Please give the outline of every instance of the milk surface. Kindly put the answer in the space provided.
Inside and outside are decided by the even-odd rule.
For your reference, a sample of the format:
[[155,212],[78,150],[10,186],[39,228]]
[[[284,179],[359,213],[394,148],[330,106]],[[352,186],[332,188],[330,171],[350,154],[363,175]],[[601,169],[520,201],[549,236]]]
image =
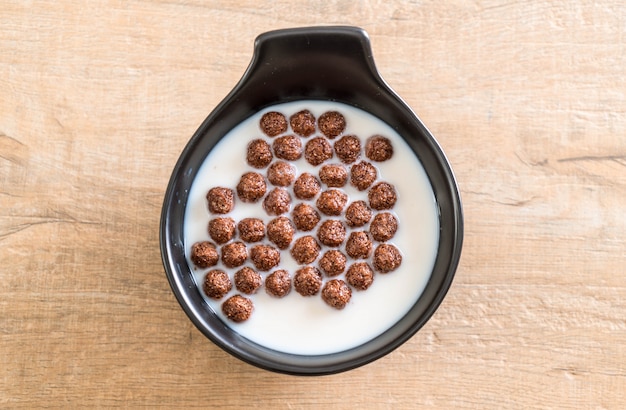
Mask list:
[[[234,128],[213,148],[200,168],[190,190],[184,224],[185,248],[188,262],[201,293],[205,274],[212,269],[221,269],[227,272],[233,282],[233,290],[219,301],[206,297],[207,302],[224,322],[244,337],[269,348],[288,353],[307,355],[330,354],[353,348],[383,333],[406,314],[420,296],[431,274],[437,252],[439,233],[439,216],[433,191],[422,165],[404,140],[387,124],[366,112],[350,106],[333,102],[305,100],[271,106],[259,112]],[[260,116],[269,111],[280,111],[288,118],[302,109],[308,109],[317,118],[326,111],[334,110],[343,113],[347,123],[344,135],[353,134],[361,139],[361,159],[371,163],[378,168],[378,181],[387,181],[395,186],[399,200],[391,211],[397,216],[399,226],[395,235],[388,243],[394,244],[402,253],[403,259],[400,268],[386,274],[375,272],[373,284],[365,291],[353,290],[351,300],[343,310],[333,309],[322,300],[321,294],[304,298],[293,289],[285,298],[275,298],[266,293],[264,284],[255,295],[242,295],[254,301],[254,311],[247,321],[237,324],[227,319],[221,312],[221,302],[238,292],[234,285],[234,273],[245,265],[256,270],[250,259],[243,266],[233,269],[226,268],[220,261],[216,266],[206,269],[195,268],[189,257],[192,244],[196,242],[210,239],[207,230],[208,220],[220,216],[230,216],[237,223],[245,217],[258,217],[266,224],[276,216],[267,215],[262,206],[262,200],[254,204],[243,203],[236,197],[234,210],[226,215],[211,215],[207,207],[206,194],[211,187],[221,186],[235,190],[242,174],[251,171],[266,175],[267,168],[258,171],[246,163],[247,144],[253,139],[262,138],[271,145],[274,139],[264,135],[259,128]],[[394,157],[384,162],[372,162],[364,156],[365,141],[376,133],[390,139],[394,148]],[[264,280],[272,271],[279,268],[288,270],[292,277],[301,266],[296,263],[287,249],[282,251],[280,266],[268,272],[260,272]],[[300,160],[292,162],[297,168],[297,175],[307,171],[317,176],[321,165],[341,162],[336,156],[316,167],[307,163],[303,156]],[[343,189],[349,196],[348,205],[358,199],[368,203],[367,190],[360,192],[348,183]],[[315,199],[307,201],[297,199],[289,186],[293,206],[305,201],[315,207]],[[321,223],[314,230],[307,232],[296,231],[294,239],[306,235],[317,237],[317,229]],[[350,232],[368,229],[369,224],[354,229],[347,226],[346,240]],[[324,276],[324,283],[331,279],[345,279],[344,274],[331,278]],[[322,134],[317,132],[308,138],[302,138],[303,147],[309,139]],[[345,242],[339,249],[345,254]],[[329,248],[322,246],[321,256]],[[256,244],[246,244],[249,251]],[[354,260],[349,257],[346,269]],[[312,265],[318,268],[319,257]],[[262,243],[273,245],[267,238]],[[268,192],[274,187],[268,182]],[[285,135],[293,134],[290,127]],[[331,218],[344,220],[343,216]],[[322,191],[328,188],[322,183]],[[327,218],[320,212],[323,221]],[[374,250],[379,242],[374,241]]]

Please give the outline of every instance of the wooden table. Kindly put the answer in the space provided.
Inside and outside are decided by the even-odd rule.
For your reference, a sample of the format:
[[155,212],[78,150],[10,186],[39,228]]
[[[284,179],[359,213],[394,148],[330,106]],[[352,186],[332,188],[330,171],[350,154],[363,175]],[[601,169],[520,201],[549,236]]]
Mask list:
[[[91,1],[23,2],[1,0],[0,9],[0,407],[144,407],[385,408],[413,408],[421,405],[439,408],[623,408],[626,402],[626,101],[626,6],[619,0],[594,1],[476,2],[405,1],[319,2],[276,1],[264,7],[248,1]],[[458,177],[466,216],[466,238],[461,264],[446,300],[425,327],[397,351],[367,366],[340,375],[310,378],[273,374],[240,362],[213,345],[188,320],[170,291],[159,256],[158,227],[163,194],[173,166],[184,145],[209,112],[237,82],[248,65],[255,36],[270,29],[321,24],[359,25],[369,32],[378,69],[395,90],[412,106],[442,145]]]

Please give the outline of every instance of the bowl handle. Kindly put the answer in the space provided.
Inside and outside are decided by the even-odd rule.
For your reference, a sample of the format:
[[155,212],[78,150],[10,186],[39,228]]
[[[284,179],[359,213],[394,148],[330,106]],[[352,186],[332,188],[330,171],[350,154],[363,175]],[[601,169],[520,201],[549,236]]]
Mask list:
[[261,34],[256,39],[252,61],[240,81],[234,89],[231,98],[245,92],[247,100],[252,93],[257,107],[280,101],[284,102],[304,98],[325,99],[332,95],[334,100],[349,100],[356,89],[362,88],[364,83],[380,88],[388,88],[380,76],[375,66],[368,34],[363,29],[347,26],[322,26],[276,30]]

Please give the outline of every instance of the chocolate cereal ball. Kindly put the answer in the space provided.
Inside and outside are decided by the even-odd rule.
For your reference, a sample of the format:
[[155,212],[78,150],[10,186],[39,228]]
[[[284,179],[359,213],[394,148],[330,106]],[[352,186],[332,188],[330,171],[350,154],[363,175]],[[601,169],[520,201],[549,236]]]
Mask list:
[[216,265],[218,261],[219,257],[218,253],[216,249],[215,245],[210,242],[206,241],[201,241],[203,242],[198,242],[192,245],[191,253],[190,257],[195,266],[202,268],[207,268]]
[[255,294],[262,285],[263,281],[261,275],[250,267],[244,267],[236,272],[234,276],[234,280],[236,289],[241,292],[245,294]]
[[344,272],[346,265],[347,259],[345,255],[341,252],[337,250],[329,250],[320,258],[319,263],[320,268],[327,276],[331,277],[336,276]]
[[238,196],[243,202],[252,203],[256,202],[262,198],[265,194],[267,189],[266,183],[264,178],[261,174],[254,172],[247,172],[241,176],[240,180],[237,186],[237,192]]
[[263,206],[266,212],[270,215],[280,215],[288,212],[291,206],[291,197],[287,190],[283,188],[275,188],[269,192],[265,199],[264,198]]
[[263,132],[268,136],[273,137],[287,131],[288,124],[286,119],[283,114],[278,112],[272,111],[264,114],[261,118],[260,123],[260,127]]
[[318,125],[322,133],[329,138],[333,139],[339,135],[343,132],[346,126],[346,121],[344,116],[340,113],[336,111],[329,111],[321,115],[318,120]]
[[354,164],[351,168],[350,182],[354,186],[359,190],[362,191],[370,187],[375,181],[377,177],[377,171],[375,167],[371,164],[362,160],[360,163]]
[[293,258],[297,263],[302,265],[309,264],[315,261],[319,254],[320,250],[320,246],[315,239],[311,236],[305,236],[297,239],[294,243],[291,250],[291,254]]
[[331,164],[322,166],[319,172],[319,176],[321,181],[329,187],[342,187],[346,184],[348,177],[348,173],[346,169],[343,165],[335,164]]
[[394,186],[386,182],[380,182],[372,187],[368,193],[368,197],[370,205],[370,207],[376,210],[387,210],[393,208],[397,200],[397,195]]
[[222,305],[222,311],[227,318],[233,321],[238,323],[247,320],[251,316],[253,309],[253,303],[251,300],[240,295],[234,295],[226,300]]
[[317,178],[313,175],[309,173],[302,173],[296,180],[293,187],[295,196],[300,199],[306,200],[311,199],[317,195],[321,189],[321,185]]
[[372,269],[367,262],[356,262],[349,267],[346,273],[346,281],[353,287],[358,290],[365,290],[369,288],[373,281],[374,277],[374,273]]
[[243,242],[235,242],[222,246],[222,256],[221,258],[224,265],[229,268],[232,268],[240,266],[245,262],[248,256],[247,248]]
[[341,138],[335,142],[334,147],[335,152],[338,158],[344,163],[348,164],[352,163],[358,159],[360,155],[361,147],[360,141],[358,137],[353,135],[346,135]]
[[372,242],[369,233],[365,231],[357,231],[351,233],[346,243],[346,253],[351,257],[355,259],[365,259],[369,257],[371,253],[372,249]]
[[304,154],[306,161],[312,165],[316,166],[331,158],[333,154],[331,145],[326,138],[322,137],[315,137],[307,142],[304,150]]
[[262,169],[269,165],[273,158],[273,155],[269,144],[265,141],[261,139],[256,139],[248,143],[246,160],[249,165],[255,168]]
[[232,189],[220,187],[214,187],[209,190],[206,197],[208,204],[208,208],[211,213],[220,214],[225,214],[231,211],[234,207],[234,192]]
[[323,213],[327,215],[334,216],[340,215],[347,202],[348,197],[345,193],[340,190],[333,189],[329,189],[329,190],[322,192],[316,202],[317,208]]
[[322,283],[322,277],[320,272],[317,268],[310,266],[305,266],[297,271],[294,277],[294,288],[300,295],[305,296],[311,296],[316,295],[319,291],[321,287]]
[[349,226],[354,227],[358,227],[363,226],[369,222],[373,213],[367,205],[365,201],[359,200],[350,204],[346,210],[345,215],[346,221]]
[[365,148],[365,153],[368,158],[373,161],[381,162],[390,159],[393,155],[393,147],[389,139],[380,135],[376,135],[371,137],[366,141]]
[[277,266],[280,262],[280,252],[275,248],[271,246],[261,244],[253,247],[250,252],[250,257],[252,261],[256,268],[262,271],[267,271]]
[[289,218],[281,216],[274,219],[268,223],[267,228],[267,235],[269,240],[273,243],[280,249],[285,249],[289,247],[293,238],[295,230],[293,224]]
[[313,114],[308,110],[303,110],[293,114],[290,118],[290,124],[294,132],[300,136],[307,137],[311,135],[315,132],[316,126],[316,120]]
[[286,270],[276,270],[266,277],[265,284],[265,288],[267,293],[273,296],[281,298],[289,293],[291,289],[291,278],[289,274]]
[[264,224],[262,220],[257,218],[244,218],[237,224],[237,228],[239,233],[239,237],[245,242],[257,242],[262,240],[265,236],[265,228]]
[[211,298],[218,300],[227,294],[232,288],[232,284],[229,277],[225,271],[217,269],[209,271],[206,275],[203,285],[203,289],[206,295]]
[[381,242],[385,242],[392,238],[395,234],[398,227],[398,223],[396,217],[392,214],[388,212],[383,212],[376,215],[372,221],[370,225],[370,232],[374,240]]
[[276,161],[268,168],[267,172],[267,176],[270,183],[276,186],[280,186],[285,187],[290,185],[294,182],[295,178],[296,170],[294,166],[286,162],[282,161]]
[[337,279],[332,280],[328,281],[322,290],[322,299],[330,306],[337,309],[343,309],[351,299],[352,293],[350,288],[343,280]]
[[291,135],[280,137],[274,141],[273,146],[275,156],[278,158],[290,161],[295,161],[301,157],[303,152],[302,143],[299,137]]
[[228,217],[218,217],[210,220],[208,224],[208,232],[210,236],[215,242],[219,244],[223,244],[231,240],[235,233],[235,222],[232,218]]
[[385,243],[378,246],[374,252],[373,265],[376,270],[382,273],[387,273],[392,271],[396,269],[401,265],[402,261],[402,256],[399,250],[393,245]]
[[296,206],[292,212],[292,218],[296,228],[302,231],[309,231],[315,228],[321,218],[318,212],[309,204],[301,203]]
[[336,247],[342,244],[345,239],[346,235],[346,229],[344,225],[341,221],[337,220],[325,220],[321,225],[317,233],[319,241],[323,244],[330,247]]

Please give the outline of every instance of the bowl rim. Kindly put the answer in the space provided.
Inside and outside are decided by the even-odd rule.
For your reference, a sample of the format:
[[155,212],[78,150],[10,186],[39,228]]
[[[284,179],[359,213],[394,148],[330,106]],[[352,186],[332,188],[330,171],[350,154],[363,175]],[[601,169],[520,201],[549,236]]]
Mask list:
[[[388,354],[410,339],[434,314],[450,288],[460,259],[464,233],[463,213],[457,181],[446,156],[434,137],[412,110],[383,80],[375,66],[368,35],[363,29],[347,26],[322,26],[277,30],[264,33],[257,37],[251,62],[240,81],[206,118],[183,149],[172,172],[164,197],[161,215],[159,237],[163,265],[171,288],[178,302],[194,325],[215,344],[233,356],[257,367],[275,372],[298,375],[321,375],[338,373],[362,366]],[[201,296],[185,260],[185,250],[181,227],[186,206],[186,196],[202,161],[210,151],[237,123],[271,105],[304,99],[337,101],[368,111],[394,127],[405,140],[422,163],[431,183],[440,213],[440,238],[439,249],[433,272],[421,296],[408,313],[387,331],[363,345],[341,352],[322,355],[298,355],[274,351],[259,345],[239,335],[219,319]],[[306,76],[306,85],[298,76]]]

